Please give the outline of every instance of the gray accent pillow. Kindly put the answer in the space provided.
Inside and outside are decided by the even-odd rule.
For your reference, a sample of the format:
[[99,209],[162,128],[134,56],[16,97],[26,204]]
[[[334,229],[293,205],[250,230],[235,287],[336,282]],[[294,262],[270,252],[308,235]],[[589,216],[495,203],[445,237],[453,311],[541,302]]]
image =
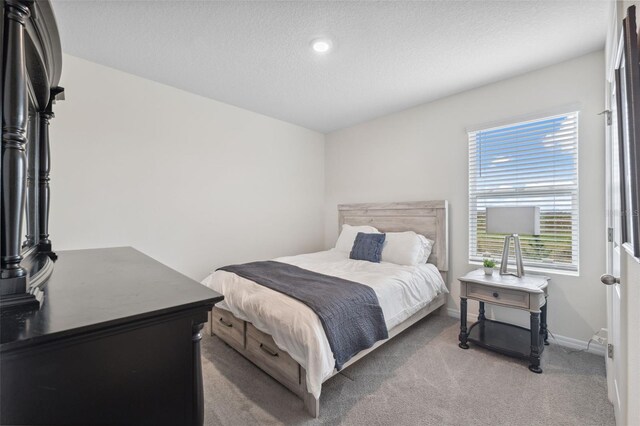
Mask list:
[[350,254],[350,258],[356,260],[363,260],[376,263],[380,263],[382,252],[386,234],[382,233],[365,233],[359,232],[356,237]]

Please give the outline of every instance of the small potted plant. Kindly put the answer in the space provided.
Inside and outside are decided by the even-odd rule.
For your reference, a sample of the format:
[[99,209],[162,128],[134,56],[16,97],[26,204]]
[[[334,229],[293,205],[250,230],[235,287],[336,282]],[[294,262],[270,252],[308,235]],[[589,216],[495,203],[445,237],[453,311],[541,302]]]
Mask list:
[[493,269],[496,265],[496,263],[493,259],[489,258],[485,258],[483,261],[484,271],[485,275],[492,275],[493,273]]

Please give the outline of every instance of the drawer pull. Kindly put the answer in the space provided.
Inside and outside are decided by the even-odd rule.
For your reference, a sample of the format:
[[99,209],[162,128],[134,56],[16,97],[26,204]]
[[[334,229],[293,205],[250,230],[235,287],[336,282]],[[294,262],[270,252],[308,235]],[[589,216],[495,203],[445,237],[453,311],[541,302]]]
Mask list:
[[225,321],[222,317],[220,317],[219,322],[223,324],[225,326],[230,328],[233,327],[233,324]]
[[261,343],[259,348],[268,354],[274,357],[278,357],[278,353],[274,351],[268,347]]
[[494,292],[493,295],[493,297],[498,298],[499,296],[500,295],[496,292]]

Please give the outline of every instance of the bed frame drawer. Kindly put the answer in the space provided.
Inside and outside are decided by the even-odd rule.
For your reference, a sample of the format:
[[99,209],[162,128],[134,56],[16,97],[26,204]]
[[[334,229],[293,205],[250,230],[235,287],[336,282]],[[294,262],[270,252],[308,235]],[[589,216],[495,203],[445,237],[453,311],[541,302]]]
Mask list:
[[247,323],[246,338],[246,349],[251,355],[259,360],[259,365],[265,368],[269,374],[276,374],[281,376],[292,383],[299,383],[300,379],[300,368],[298,363],[286,352],[277,347],[271,336],[262,332],[256,328],[250,323]]
[[524,308],[528,309],[530,304],[529,292],[521,291],[505,289],[490,289],[485,286],[472,283],[468,283],[466,293],[467,297],[491,303]]
[[229,311],[214,307],[211,313],[211,324],[212,332],[228,343],[234,345],[234,344],[241,348],[245,348],[245,321],[240,320],[237,318]]

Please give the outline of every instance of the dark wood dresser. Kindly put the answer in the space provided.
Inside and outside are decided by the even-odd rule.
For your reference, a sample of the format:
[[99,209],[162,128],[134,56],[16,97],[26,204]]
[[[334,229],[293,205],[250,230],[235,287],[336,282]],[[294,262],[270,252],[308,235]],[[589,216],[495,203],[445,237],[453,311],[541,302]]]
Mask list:
[[55,270],[44,289],[44,301],[40,309],[30,312],[7,310],[2,312],[0,343],[0,420],[2,424],[93,425],[201,425],[203,421],[203,404],[200,347],[201,330],[213,305],[222,300],[222,296],[132,248],[109,248],[58,252]]

